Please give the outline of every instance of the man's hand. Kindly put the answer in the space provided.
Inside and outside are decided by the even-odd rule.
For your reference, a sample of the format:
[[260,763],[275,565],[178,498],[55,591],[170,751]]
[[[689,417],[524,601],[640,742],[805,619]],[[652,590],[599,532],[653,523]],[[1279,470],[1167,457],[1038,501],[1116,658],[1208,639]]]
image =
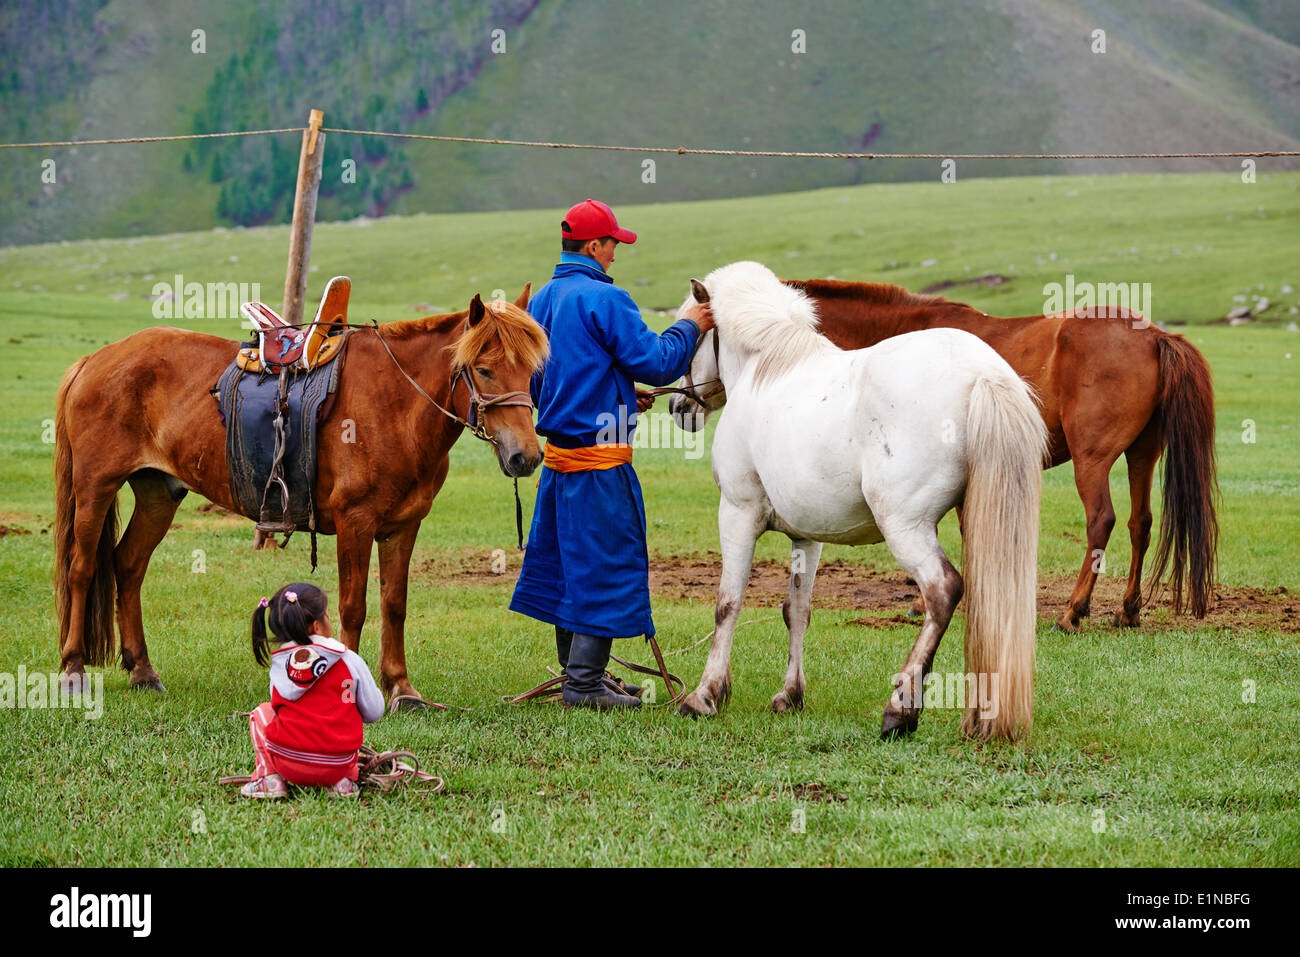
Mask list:
[[655,402],[656,396],[649,391],[637,388],[636,393],[637,398],[636,403],[637,413],[643,413],[649,410]]
[[678,318],[694,320],[699,327],[701,335],[714,328],[715,324],[710,304],[694,303],[680,314]]

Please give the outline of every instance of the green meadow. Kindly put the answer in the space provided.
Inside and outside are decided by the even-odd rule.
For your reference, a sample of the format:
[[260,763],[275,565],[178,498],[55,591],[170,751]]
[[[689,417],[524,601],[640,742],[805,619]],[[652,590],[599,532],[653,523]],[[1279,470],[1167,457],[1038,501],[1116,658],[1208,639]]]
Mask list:
[[[204,502],[190,495],[153,559],[143,593],[146,636],[166,693],[130,692],[122,670],[103,669],[103,717],[56,709],[0,708],[0,865],[854,865],[1293,866],[1300,862],[1300,654],[1294,628],[1211,625],[1152,609],[1139,630],[1112,627],[1106,601],[1074,636],[1040,623],[1034,733],[1023,743],[979,745],[960,738],[958,710],[928,709],[912,739],[880,743],[880,712],[917,629],[891,616],[817,607],[806,644],[807,710],[779,717],[767,709],[785,668],[786,635],[778,608],[747,606],[734,650],[734,697],[718,718],[690,722],[660,706],[618,716],[503,705],[500,695],[536,684],[554,653],[549,628],[508,612],[509,580],[459,578],[447,570],[488,571],[497,548],[517,570],[511,489],[486,447],[466,436],[453,451],[450,475],[423,526],[413,563],[407,650],[414,684],[451,711],[388,717],[367,729],[368,744],[411,749],[448,782],[445,794],[368,794],[349,804],[302,792],[287,802],[247,802],[214,781],[253,766],[244,712],[267,698],[267,678],[249,653],[248,620],[258,598],[290,580],[315,580],[337,599],[333,539],[321,539],[321,567],[311,574],[305,535],[282,551],[252,551],[251,523],[198,511]],[[1300,302],[1300,174],[1261,174],[1252,186],[1224,174],[1048,178],[867,186],[756,198],[618,209],[642,241],[619,249],[612,273],[661,329],[686,292],[686,280],[735,259],[758,259],[785,276],[893,281],[914,289],[951,281],[944,294],[1002,316],[1041,312],[1047,282],[1151,282],[1152,319],[1188,336],[1210,360],[1217,388],[1222,585],[1300,590],[1300,337],[1291,308]],[[63,370],[80,356],[145,326],[171,324],[240,338],[239,318],[157,318],[149,296],[160,281],[259,283],[265,300],[279,302],[288,230],[278,227],[0,248],[0,527],[0,676],[58,669],[52,585],[52,401]],[[335,273],[353,277],[352,317],[389,321],[463,308],[471,296],[542,284],[556,259],[559,210],[419,216],[318,226],[312,246],[312,298]],[[716,501],[705,437],[703,452],[651,447],[636,452],[653,555],[716,558]],[[1084,519],[1069,464],[1044,474],[1040,573],[1072,576],[1082,560]],[[670,667],[693,685],[703,666],[713,601],[656,598],[656,626]],[[1129,563],[1127,484],[1122,460],[1110,476],[1118,519],[1106,556],[1106,576],[1124,577]],[[871,572],[896,568],[885,547],[827,547],[824,560],[843,559]],[[374,562],[362,656],[378,660],[378,571]],[[939,649],[936,671],[962,670],[960,612]],[[1236,327],[1214,321],[1258,295],[1272,303],[1257,320]],[[789,544],[769,534],[759,556],[784,560]],[[951,515],[941,538],[960,568],[960,544]],[[647,659],[638,641],[616,652]],[[532,480],[519,483],[529,509]]]

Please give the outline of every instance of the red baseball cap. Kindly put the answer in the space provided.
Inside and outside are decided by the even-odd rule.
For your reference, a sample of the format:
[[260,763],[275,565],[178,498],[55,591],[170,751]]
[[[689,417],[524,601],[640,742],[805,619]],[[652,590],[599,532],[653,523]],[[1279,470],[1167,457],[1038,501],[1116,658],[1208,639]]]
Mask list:
[[637,236],[635,232],[619,227],[613,211],[607,204],[590,198],[574,206],[566,213],[562,226],[562,236],[566,239],[582,240],[597,239],[609,236],[622,243],[635,243]]

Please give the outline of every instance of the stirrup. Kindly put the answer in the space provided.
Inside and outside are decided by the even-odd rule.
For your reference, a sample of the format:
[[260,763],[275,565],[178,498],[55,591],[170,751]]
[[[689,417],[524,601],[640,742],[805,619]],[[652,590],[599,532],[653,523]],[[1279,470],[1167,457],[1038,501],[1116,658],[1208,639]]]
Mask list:
[[281,521],[260,521],[255,523],[255,529],[261,531],[272,533],[278,533],[291,534],[297,530],[294,524]]

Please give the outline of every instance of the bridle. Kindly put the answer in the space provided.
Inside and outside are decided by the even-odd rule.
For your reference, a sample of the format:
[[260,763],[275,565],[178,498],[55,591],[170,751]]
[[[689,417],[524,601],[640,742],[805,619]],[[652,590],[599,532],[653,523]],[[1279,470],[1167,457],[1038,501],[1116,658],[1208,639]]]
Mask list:
[[[720,378],[709,379],[697,384],[693,380],[689,365],[684,376],[685,385],[681,387],[671,386],[646,390],[648,394],[655,396],[667,394],[679,394],[689,399],[701,408],[705,408],[705,403],[717,395],[725,393],[725,386]],[[701,335],[692,354],[692,365],[695,354],[703,343],[705,337],[712,332],[713,336],[712,343],[716,369],[719,364],[719,338],[716,327]],[[697,391],[704,386],[714,386],[701,396]]]
[[[725,386],[720,378],[705,381],[698,386],[693,381],[689,366],[685,375],[685,393],[699,405],[703,407],[707,401],[717,395],[725,392]],[[719,346],[720,338],[716,327],[710,330],[714,336],[712,340],[715,368],[720,370]],[[698,388],[707,385],[714,385],[712,389],[703,395],[697,393]],[[710,333],[706,332],[701,338],[696,347],[697,352],[704,339],[703,338]]]
[[[397,369],[416,391],[444,415],[465,427],[475,437],[489,443],[499,451],[499,446],[495,436],[486,431],[486,414],[489,409],[514,406],[535,409],[530,393],[519,390],[496,394],[480,392],[466,366],[451,373],[449,403],[454,406],[454,399],[457,383],[464,381],[469,394],[468,418],[462,418],[453,411],[444,407],[425,391],[413,377],[404,369],[380,332],[378,323],[372,320],[370,326],[392,360]],[[518,489],[518,477],[514,477],[514,487],[517,546],[520,550],[524,550],[522,506]],[[464,329],[471,327],[467,319]]]
[[463,381],[469,393],[468,420],[461,419],[453,413],[443,410],[448,415],[465,425],[475,437],[497,446],[495,437],[486,431],[486,414],[489,409],[501,407],[525,407],[531,410],[535,409],[530,392],[514,391],[503,393],[484,393],[479,391],[467,367],[462,367],[458,373],[453,373],[450,392],[453,406],[456,386]]
[[[504,393],[484,393],[478,389],[466,366],[451,373],[449,396],[453,406],[457,385],[463,381],[469,394],[468,418],[463,418],[443,406],[429,395],[409,373],[403,368],[379,330],[378,324],[372,321],[371,328],[389,355],[397,369],[415,389],[421,395],[444,415],[468,429],[472,435],[497,447],[496,437],[486,431],[486,414],[490,408],[507,407],[525,407],[531,410],[536,409],[530,393],[518,390]],[[465,328],[470,328],[467,320]]]

